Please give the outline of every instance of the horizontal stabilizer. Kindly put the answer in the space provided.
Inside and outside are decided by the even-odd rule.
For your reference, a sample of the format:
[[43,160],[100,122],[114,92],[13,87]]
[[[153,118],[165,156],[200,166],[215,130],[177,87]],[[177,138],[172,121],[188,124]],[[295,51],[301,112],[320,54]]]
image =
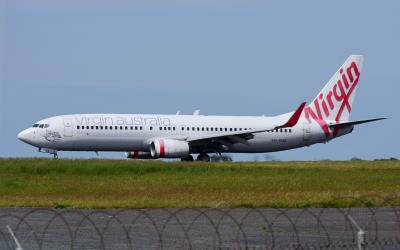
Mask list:
[[343,122],[335,124],[332,124],[328,126],[332,129],[335,128],[340,129],[345,128],[347,127],[361,124],[366,123],[372,122],[380,120],[386,119],[388,118],[376,118],[374,119],[362,120],[347,122]]

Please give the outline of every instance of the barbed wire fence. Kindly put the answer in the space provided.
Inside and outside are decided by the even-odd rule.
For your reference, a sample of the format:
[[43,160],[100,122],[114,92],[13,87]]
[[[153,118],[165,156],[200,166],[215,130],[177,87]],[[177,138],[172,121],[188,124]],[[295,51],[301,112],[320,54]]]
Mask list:
[[369,203],[362,200],[355,200],[359,206],[355,208],[296,208],[292,209],[280,208],[219,208],[147,209],[127,209],[123,210],[111,209],[101,210],[79,209],[21,208],[0,208],[0,249],[372,249],[400,249],[400,207],[387,205],[398,199],[394,199],[382,199],[379,206],[371,207]]

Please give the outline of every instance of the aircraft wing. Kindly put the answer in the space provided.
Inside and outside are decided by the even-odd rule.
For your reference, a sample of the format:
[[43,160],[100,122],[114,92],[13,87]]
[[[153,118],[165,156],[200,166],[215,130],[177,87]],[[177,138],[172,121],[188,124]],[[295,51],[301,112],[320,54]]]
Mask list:
[[235,143],[242,143],[247,144],[247,140],[254,138],[254,134],[276,129],[292,127],[296,125],[306,104],[304,101],[296,110],[292,115],[287,121],[286,123],[282,124],[272,125],[268,127],[257,129],[250,129],[243,131],[236,131],[232,132],[232,131],[221,133],[209,135],[190,137],[186,139],[189,143],[194,144],[200,144],[215,143],[224,145],[229,146]]
[[388,118],[376,118],[374,119],[362,120],[346,122],[336,123],[338,124],[332,124],[328,126],[332,129],[336,128],[338,129],[342,129],[347,127],[356,125],[366,123],[381,120],[386,119]]

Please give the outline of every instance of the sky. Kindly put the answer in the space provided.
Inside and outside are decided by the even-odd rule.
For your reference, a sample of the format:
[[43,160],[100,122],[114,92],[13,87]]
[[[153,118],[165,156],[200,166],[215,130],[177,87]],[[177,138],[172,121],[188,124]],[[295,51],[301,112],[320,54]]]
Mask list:
[[[345,160],[355,157],[366,159],[399,157],[400,139],[397,133],[399,123],[400,59],[400,1],[351,1],[347,0],[327,1],[188,0],[139,0],[135,1],[73,0],[0,0],[0,157],[51,157],[40,153],[34,148],[17,140],[16,134],[41,119],[55,115],[78,113],[150,113],[173,114],[178,110],[188,115],[198,108],[203,115],[275,115],[291,111],[303,101],[311,101],[350,54],[365,54],[364,66],[350,118],[354,120],[385,117],[390,119],[356,127],[352,134],[334,140],[326,144],[265,155],[232,155],[235,160],[261,160],[267,157],[282,160],[317,160],[324,159]],[[77,158],[94,157],[94,153],[82,153],[62,152],[60,157]],[[123,157],[123,153],[101,153],[102,157]]]

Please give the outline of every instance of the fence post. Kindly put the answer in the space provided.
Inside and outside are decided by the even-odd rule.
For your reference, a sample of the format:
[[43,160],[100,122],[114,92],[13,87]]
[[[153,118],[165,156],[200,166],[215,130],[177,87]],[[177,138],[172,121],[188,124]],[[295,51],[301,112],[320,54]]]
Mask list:
[[14,241],[16,246],[16,250],[23,250],[22,246],[29,237],[33,232],[34,231],[29,232],[27,236],[25,238],[21,243],[19,241],[15,235],[13,231],[9,225],[6,225],[7,228],[10,234]]
[[357,246],[358,250],[363,250],[365,245],[365,233],[359,226],[353,218],[348,214],[347,215],[347,216],[351,223],[356,227],[358,231],[357,234]]
[[359,230],[357,234],[358,238],[357,236],[357,246],[359,250],[363,250],[364,249],[365,241],[365,232],[363,230]]

